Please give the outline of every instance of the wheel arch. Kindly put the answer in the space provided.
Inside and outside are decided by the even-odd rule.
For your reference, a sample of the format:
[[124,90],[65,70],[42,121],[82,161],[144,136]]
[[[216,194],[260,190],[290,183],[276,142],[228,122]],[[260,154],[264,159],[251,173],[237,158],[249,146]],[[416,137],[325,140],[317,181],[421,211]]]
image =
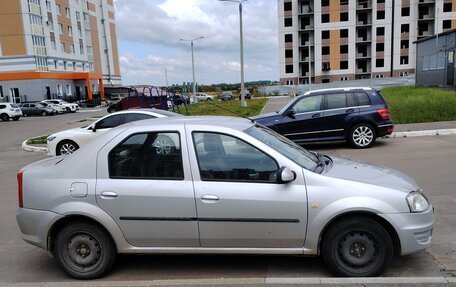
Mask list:
[[387,220],[380,216],[374,213],[367,211],[351,211],[344,213],[340,214],[328,221],[320,233],[318,240],[318,254],[322,253],[321,252],[321,248],[322,240],[332,225],[339,221],[343,220],[344,218],[355,217],[360,217],[369,218],[375,221],[381,225],[388,233],[392,241],[393,247],[393,254],[396,255],[400,254],[401,250],[401,245],[399,236],[394,228]]

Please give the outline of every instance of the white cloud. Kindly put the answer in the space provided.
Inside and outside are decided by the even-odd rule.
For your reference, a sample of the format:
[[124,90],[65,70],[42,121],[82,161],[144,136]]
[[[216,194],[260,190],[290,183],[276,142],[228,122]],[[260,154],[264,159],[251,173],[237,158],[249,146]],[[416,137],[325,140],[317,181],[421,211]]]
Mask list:
[[[191,60],[190,43],[178,40],[182,38],[189,39],[203,36],[205,38],[194,42],[196,79],[199,83],[208,84],[223,82],[238,82],[240,77],[239,50],[239,15],[238,5],[234,3],[225,3],[213,0],[116,0],[117,30],[119,36],[120,60],[124,85],[142,83],[164,85],[164,68],[168,70],[169,83],[179,83],[191,81]],[[249,0],[243,6],[244,47],[245,75],[246,81],[257,80],[278,80],[278,65],[277,2],[269,0]]]

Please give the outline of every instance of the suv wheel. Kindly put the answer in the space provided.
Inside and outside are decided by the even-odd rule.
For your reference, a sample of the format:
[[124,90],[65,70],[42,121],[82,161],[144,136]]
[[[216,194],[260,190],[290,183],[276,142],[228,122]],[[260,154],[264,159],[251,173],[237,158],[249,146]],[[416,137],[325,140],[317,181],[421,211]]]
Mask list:
[[74,153],[80,147],[76,143],[70,140],[64,140],[57,145],[56,150],[56,155],[66,155]]
[[339,275],[354,277],[367,277],[379,275],[390,263],[393,256],[393,246],[391,238],[385,228],[377,222],[369,218],[349,217],[337,222],[330,227],[323,238],[321,247],[323,259],[328,267],[335,273]]
[[1,114],[0,117],[2,121],[9,121],[9,117],[8,114]]
[[104,230],[97,226],[92,224],[81,222],[74,222],[71,224],[67,225],[60,230],[57,234],[54,245],[53,254],[57,262],[64,271],[72,277],[79,279],[92,279],[101,277],[109,271],[115,261],[116,255],[116,249],[111,239]]
[[364,124],[359,124],[352,127],[350,131],[348,136],[348,140],[353,147],[356,148],[367,148],[371,147],[374,143],[376,139],[376,131],[371,125],[362,123]]
[[20,117],[16,116],[14,118],[13,116],[13,121],[18,121]]
[[42,111],[41,114],[41,116],[47,116],[47,113],[44,111]]

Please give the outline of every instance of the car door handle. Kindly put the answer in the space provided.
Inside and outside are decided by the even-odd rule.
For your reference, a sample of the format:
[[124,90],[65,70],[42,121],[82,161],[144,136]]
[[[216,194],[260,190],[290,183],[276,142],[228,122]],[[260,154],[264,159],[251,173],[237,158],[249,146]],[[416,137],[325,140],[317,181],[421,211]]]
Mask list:
[[201,195],[201,200],[206,203],[214,203],[218,201],[219,199],[220,198],[214,195],[203,195],[202,197]]
[[353,113],[356,111],[353,109],[348,109],[345,111],[348,115],[349,113]]
[[311,116],[313,118],[318,118],[322,116],[320,115],[322,114],[318,113]]
[[118,194],[112,191],[104,191],[100,193],[100,197],[106,199],[116,198],[118,195]]

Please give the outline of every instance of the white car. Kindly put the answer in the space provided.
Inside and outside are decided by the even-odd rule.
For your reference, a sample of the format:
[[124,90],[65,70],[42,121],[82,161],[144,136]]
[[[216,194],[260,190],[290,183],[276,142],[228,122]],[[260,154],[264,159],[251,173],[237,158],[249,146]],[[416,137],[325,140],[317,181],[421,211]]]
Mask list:
[[52,108],[59,114],[65,113],[67,111],[65,107],[61,105],[49,103],[44,101],[40,102],[40,104],[44,105],[46,107]]
[[133,110],[126,110],[110,114],[96,121],[89,125],[79,128],[71,129],[52,134],[47,139],[47,143],[48,155],[56,156],[70,154],[77,150],[86,143],[114,127],[130,122],[147,119],[182,116],[182,115],[164,110],[154,109],[137,109]]
[[22,112],[20,108],[17,104],[11,103],[0,103],[0,119],[3,121],[7,121],[11,118],[15,121],[16,121],[23,115]]
[[52,104],[59,105],[65,108],[66,112],[76,112],[80,108],[78,104],[70,103],[67,102],[60,99],[54,99],[50,100],[45,100],[41,102]]
[[207,93],[197,93],[196,92],[195,97],[197,100],[198,101],[209,101],[214,99],[214,96],[206,94]]

